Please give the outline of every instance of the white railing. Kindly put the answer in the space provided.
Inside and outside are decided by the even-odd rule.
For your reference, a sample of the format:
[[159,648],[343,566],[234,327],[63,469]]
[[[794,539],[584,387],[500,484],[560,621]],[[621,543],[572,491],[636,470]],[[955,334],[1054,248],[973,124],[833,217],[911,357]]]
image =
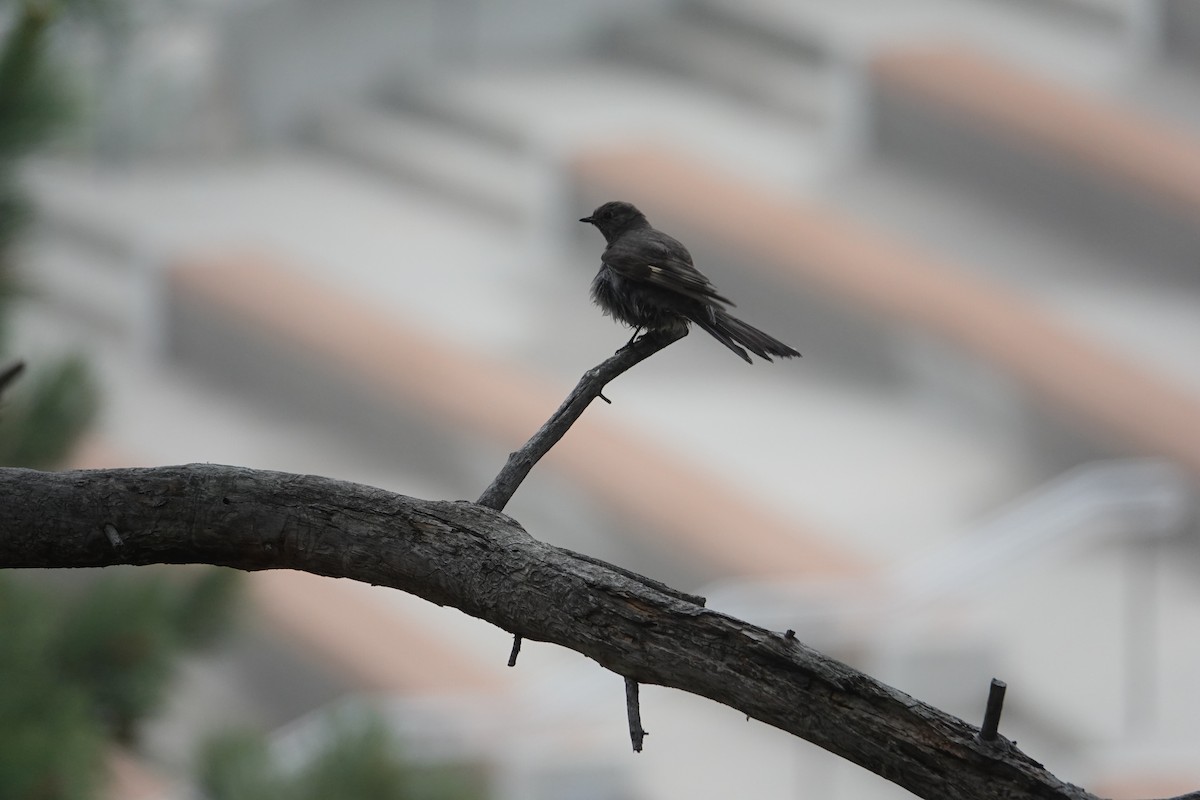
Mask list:
[[995,515],[954,540],[881,572],[875,579],[808,583],[723,581],[701,592],[709,598],[709,606],[771,628],[805,630],[820,638],[851,622],[879,625],[964,595],[977,595],[1026,566],[1061,559],[1087,545],[1119,538],[1134,540],[1163,537],[1179,531],[1191,510],[1194,488],[1179,469],[1161,460],[1133,459],[1091,463],[1077,467],[1011,503]]
[[1077,547],[1111,538],[1152,539],[1175,533],[1185,520],[1191,500],[1191,488],[1179,470],[1162,461],[1145,459],[1098,462],[1077,467],[1008,505],[1003,511],[961,537],[895,569],[886,579],[893,592],[909,606],[922,605],[965,591],[976,593],[1033,560],[1043,562],[1062,557]]

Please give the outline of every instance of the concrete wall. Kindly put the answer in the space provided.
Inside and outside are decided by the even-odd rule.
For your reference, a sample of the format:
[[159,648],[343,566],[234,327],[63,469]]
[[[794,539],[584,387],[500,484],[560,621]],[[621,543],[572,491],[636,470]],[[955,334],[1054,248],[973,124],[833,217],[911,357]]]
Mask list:
[[220,23],[223,54],[220,66],[222,93],[234,108],[246,136],[253,140],[273,139],[289,131],[312,107],[344,97],[362,94],[396,76],[418,76],[486,62],[520,59],[527,61],[580,50],[616,20],[662,13],[671,0],[616,0],[506,0],[500,3],[477,0],[345,0],[336,4],[316,0],[271,0],[225,13]]
[[1034,221],[1053,219],[1055,227],[1130,264],[1139,277],[1153,272],[1157,279],[1195,287],[1198,277],[1195,264],[1200,263],[1200,226],[1190,207],[1125,180],[1115,173],[1098,170],[1022,139],[1015,132],[999,129],[899,90],[877,85],[873,90],[870,133],[874,147],[883,156],[903,161],[926,173],[962,184],[983,195],[997,199]]

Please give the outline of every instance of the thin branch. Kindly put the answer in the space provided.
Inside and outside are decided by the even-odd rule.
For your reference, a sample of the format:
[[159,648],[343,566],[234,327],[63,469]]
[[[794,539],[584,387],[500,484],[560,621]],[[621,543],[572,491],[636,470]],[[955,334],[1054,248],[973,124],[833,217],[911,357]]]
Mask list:
[[[634,339],[598,366],[585,373],[576,386],[546,423],[518,450],[511,453],[505,465],[477,501],[479,505],[499,511],[503,509],[536,463],[560,440],[596,397],[611,405],[611,400],[603,394],[604,387],[619,375],[675,341],[687,335],[686,327],[670,332],[658,332]],[[522,636],[515,634],[507,666],[515,667],[522,643]],[[699,599],[701,606],[705,600],[688,595],[682,595],[690,599]],[[632,573],[627,573],[644,581],[651,580]]]
[[687,334],[686,327],[673,330],[650,332],[620,350],[599,365],[586,372],[573,390],[545,424],[519,449],[511,453],[504,467],[479,498],[477,504],[499,511],[503,509],[535,464],[557,443],[593,400],[601,396],[605,386],[619,375]]
[[[50,473],[0,468],[0,567],[93,567],[117,564],[208,563],[250,570],[286,568],[386,585],[462,611],[528,639],[562,645],[637,683],[668,686],[709,698],[811,742],[872,771],[927,799],[1022,797],[1095,800],[1088,792],[1059,780],[1000,734],[993,742],[979,742],[977,728],[883,684],[786,636],[690,603],[604,565],[533,539],[510,517],[473,503],[419,500],[360,485],[316,477],[211,465]],[[119,532],[119,547],[106,532],[107,525]]]
[[[478,500],[478,504],[501,511],[536,463],[557,443],[593,400],[598,398],[611,405],[611,401],[603,393],[604,387],[623,372],[685,335],[688,331],[683,327],[676,333],[664,333],[635,339],[598,366],[585,373],[574,389],[546,423],[518,450],[511,453],[504,467]],[[507,666],[515,667],[522,643],[521,634],[515,634]],[[640,739],[636,748],[640,751]]]
[[25,362],[19,359],[0,370],[0,396],[9,386],[25,370]]

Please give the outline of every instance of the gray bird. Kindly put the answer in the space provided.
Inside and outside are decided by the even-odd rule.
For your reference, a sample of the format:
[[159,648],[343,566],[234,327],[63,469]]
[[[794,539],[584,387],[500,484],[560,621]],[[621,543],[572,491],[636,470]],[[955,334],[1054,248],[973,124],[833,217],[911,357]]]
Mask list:
[[591,294],[594,301],[604,312],[635,329],[631,344],[642,330],[670,329],[693,322],[747,362],[752,363],[747,350],[771,362],[771,356],[787,358],[801,356],[796,350],[729,314],[726,309],[735,305],[716,291],[708,279],[694,267],[691,255],[681,242],[651,226],[644,215],[633,204],[612,200],[579,221],[594,225],[605,237],[607,245],[601,257],[601,266],[592,283]]

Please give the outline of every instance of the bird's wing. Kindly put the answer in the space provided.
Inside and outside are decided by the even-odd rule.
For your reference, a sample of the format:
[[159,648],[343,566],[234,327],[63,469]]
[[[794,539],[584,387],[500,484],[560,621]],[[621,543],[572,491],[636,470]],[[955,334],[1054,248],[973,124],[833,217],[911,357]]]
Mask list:
[[708,279],[694,267],[690,253],[680,242],[660,232],[654,231],[635,237],[622,237],[611,243],[602,256],[602,263],[625,279],[669,290],[706,304],[717,303],[733,306],[732,302],[718,293]]

